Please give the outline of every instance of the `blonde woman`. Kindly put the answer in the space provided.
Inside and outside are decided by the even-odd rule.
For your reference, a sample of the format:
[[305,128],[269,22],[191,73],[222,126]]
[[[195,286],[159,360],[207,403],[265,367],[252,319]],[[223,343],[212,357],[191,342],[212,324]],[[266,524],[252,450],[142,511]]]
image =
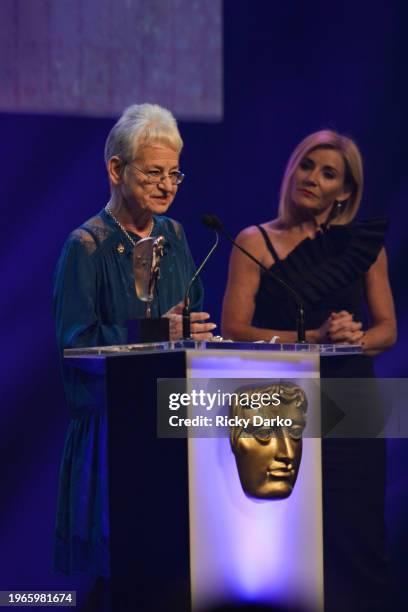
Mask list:
[[[363,187],[363,169],[361,155],[355,143],[349,138],[327,129],[310,135],[297,146],[289,160],[282,183],[278,215],[276,219],[244,229],[237,238],[238,243],[259,259],[263,264],[296,290],[305,304],[306,340],[313,343],[341,343],[361,345],[364,354],[321,360],[321,378],[365,378],[374,376],[372,356],[390,347],[396,340],[396,323],[393,300],[388,278],[387,263],[383,242],[387,221],[381,218],[351,224],[360,206]],[[386,554],[384,510],[385,472],[385,440],[355,438],[347,440],[323,440],[323,500],[325,596],[325,611],[388,610],[387,581],[388,567]],[[224,337],[244,341],[269,340],[278,335],[281,342],[296,342],[296,304],[278,283],[234,247],[231,257],[228,283],[223,304],[222,331]],[[370,408],[373,417],[377,401],[368,401],[363,392],[361,401]]]
[[[298,145],[289,160],[282,184],[278,215],[276,219],[244,229],[236,239],[239,243],[298,291],[305,305],[307,330],[306,339],[311,342],[325,342],[362,344],[365,354],[372,355],[380,352],[392,345],[396,337],[396,325],[393,301],[388,278],[386,254],[383,245],[383,237],[387,224],[386,220],[373,220],[354,225],[350,225],[360,206],[363,186],[363,173],[361,155],[355,143],[351,139],[329,130],[323,130],[310,135]],[[282,342],[293,342],[296,338],[296,304],[268,275],[261,273],[260,268],[237,249],[232,249],[229,276],[223,307],[223,336],[242,341],[269,340],[276,334]],[[371,318],[364,324],[362,305],[365,298]]]

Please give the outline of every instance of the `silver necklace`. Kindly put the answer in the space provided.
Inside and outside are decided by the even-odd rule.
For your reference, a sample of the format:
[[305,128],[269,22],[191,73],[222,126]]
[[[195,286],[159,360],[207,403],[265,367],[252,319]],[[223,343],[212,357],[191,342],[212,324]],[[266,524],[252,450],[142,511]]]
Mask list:
[[[133,247],[137,244],[136,243],[121,223],[112,212],[110,208],[110,204],[108,203],[105,208],[106,211],[113,220],[122,231],[128,239],[132,245]],[[154,224],[154,220],[152,217],[150,229],[146,237],[150,237],[153,230]]]

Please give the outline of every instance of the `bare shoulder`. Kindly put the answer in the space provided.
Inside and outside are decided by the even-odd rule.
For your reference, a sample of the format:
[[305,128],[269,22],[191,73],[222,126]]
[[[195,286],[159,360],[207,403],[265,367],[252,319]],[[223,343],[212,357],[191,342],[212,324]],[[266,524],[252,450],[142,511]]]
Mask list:
[[254,239],[259,237],[260,232],[258,226],[254,225],[250,225],[252,226],[247,227],[240,231],[236,238],[236,240],[240,242],[245,241],[249,241],[254,240]]
[[245,249],[258,258],[261,254],[263,249],[263,241],[262,236],[259,229],[256,225],[253,225],[243,229],[237,236],[236,239],[237,244]]
[[263,242],[262,236],[261,232],[259,228],[263,228],[268,234],[273,234],[278,232],[277,228],[276,219],[275,220],[269,221],[256,225],[252,225],[243,229],[237,236],[237,241],[240,243],[244,242],[248,244],[249,243]]
[[260,229],[261,227],[272,240],[281,239],[283,233],[279,226],[277,219],[273,219],[273,220],[247,227],[238,234],[237,241],[242,244],[257,246],[262,249],[265,247],[265,241]]

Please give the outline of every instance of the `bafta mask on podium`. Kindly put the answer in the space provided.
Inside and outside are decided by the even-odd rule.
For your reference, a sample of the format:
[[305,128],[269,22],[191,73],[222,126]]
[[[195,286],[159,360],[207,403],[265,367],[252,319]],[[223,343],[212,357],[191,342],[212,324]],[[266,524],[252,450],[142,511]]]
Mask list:
[[235,391],[235,400],[231,403],[230,416],[235,417],[235,425],[230,428],[230,442],[235,458],[242,489],[248,497],[259,499],[285,499],[291,495],[297,478],[302,455],[302,436],[306,423],[307,399],[303,390],[292,382],[286,382],[254,387],[241,387]]

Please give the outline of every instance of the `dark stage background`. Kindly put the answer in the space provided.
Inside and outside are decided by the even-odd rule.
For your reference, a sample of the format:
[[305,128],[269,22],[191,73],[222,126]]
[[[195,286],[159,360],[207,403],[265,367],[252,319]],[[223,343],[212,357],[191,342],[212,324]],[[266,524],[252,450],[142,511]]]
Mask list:
[[[408,45],[406,32],[407,12],[404,2],[295,2],[228,0],[224,3],[224,120],[217,122],[179,122],[185,145],[181,167],[188,175],[169,214],[183,222],[196,260],[200,260],[213,239],[200,224],[201,213],[216,211],[233,234],[249,224],[262,222],[275,215],[280,181],[289,154],[300,139],[316,129],[330,127],[352,135],[358,142],[365,158],[366,190],[360,217],[389,214],[392,222],[387,241],[391,279],[398,313],[399,339],[397,346],[376,360],[379,375],[390,377],[407,376],[406,346],[408,339],[406,272],[407,250],[407,189],[408,93],[406,70]],[[1,360],[0,463],[2,470],[0,541],[0,589],[50,589],[77,588],[85,591],[90,580],[57,576],[51,570],[52,537],[59,461],[68,419],[59,372],[52,319],[51,298],[53,269],[65,238],[70,231],[105,205],[109,196],[103,160],[103,145],[114,118],[103,118],[10,114],[0,114],[2,238],[0,245],[2,290],[1,313],[3,346]],[[403,440],[389,441],[388,520],[396,598],[408,605],[405,589],[406,570],[408,490],[408,444]],[[207,308],[218,323],[226,276],[229,245],[223,244],[203,275]]]

